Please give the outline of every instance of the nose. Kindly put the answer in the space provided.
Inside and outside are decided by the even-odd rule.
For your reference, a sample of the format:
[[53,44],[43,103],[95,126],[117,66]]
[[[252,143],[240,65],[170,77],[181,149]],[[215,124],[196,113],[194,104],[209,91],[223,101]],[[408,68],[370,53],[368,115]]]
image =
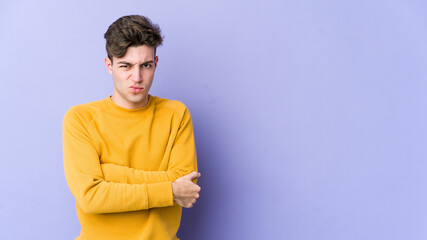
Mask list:
[[141,82],[142,80],[142,70],[137,68],[134,68],[132,72],[131,80],[135,82]]

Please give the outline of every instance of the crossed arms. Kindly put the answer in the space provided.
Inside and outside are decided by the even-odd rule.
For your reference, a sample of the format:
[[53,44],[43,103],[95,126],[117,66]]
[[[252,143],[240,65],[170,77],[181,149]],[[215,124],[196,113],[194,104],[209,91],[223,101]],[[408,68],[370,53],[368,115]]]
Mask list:
[[136,184],[166,182],[172,182],[172,189],[175,202],[183,207],[190,208],[196,203],[196,199],[199,198],[199,193],[201,189],[196,183],[196,178],[200,177],[201,173],[193,172],[177,179],[175,174],[170,171],[146,171],[109,163],[101,164],[102,170],[104,174],[105,181],[120,183]]
[[191,207],[199,195],[200,187],[195,184],[195,179],[201,175],[196,173],[197,169],[192,122],[187,109],[185,112],[172,148],[167,171],[146,171],[113,164],[101,164],[98,155],[88,131],[88,125],[91,121],[82,111],[73,107],[64,115],[63,129],[64,170],[68,185],[80,208],[87,213],[110,213],[143,210],[152,208],[173,206],[174,202],[185,207]]

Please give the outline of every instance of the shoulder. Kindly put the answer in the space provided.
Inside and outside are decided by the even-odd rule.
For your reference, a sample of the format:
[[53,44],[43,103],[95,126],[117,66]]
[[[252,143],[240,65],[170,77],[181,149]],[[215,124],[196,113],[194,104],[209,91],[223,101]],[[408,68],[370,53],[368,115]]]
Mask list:
[[188,111],[188,110],[187,106],[183,103],[181,101],[168,99],[155,96],[153,96],[154,100],[155,107],[158,109],[161,109],[165,111],[169,111],[174,113],[183,114]]
[[103,105],[103,100],[97,100],[99,101],[95,101],[87,103],[76,105],[69,108],[66,112],[64,116],[64,122],[69,121],[78,121],[84,124],[88,124],[89,123],[94,119],[98,112],[102,111]]
[[190,112],[186,105],[180,101],[176,100],[172,100],[158,97],[155,97],[154,100],[156,112],[158,116],[162,116],[161,118],[171,119],[173,123],[178,125],[180,126],[184,124],[192,121],[191,118]]

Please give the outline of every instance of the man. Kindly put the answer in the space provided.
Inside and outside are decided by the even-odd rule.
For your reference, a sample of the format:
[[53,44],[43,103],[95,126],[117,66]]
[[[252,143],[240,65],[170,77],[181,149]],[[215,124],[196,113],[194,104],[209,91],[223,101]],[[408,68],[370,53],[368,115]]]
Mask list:
[[105,99],[71,107],[65,114],[63,122],[63,147],[65,176],[69,187],[76,200],[77,215],[81,225],[81,234],[75,239],[88,240],[177,239],[176,234],[180,224],[182,207],[191,208],[199,196],[200,187],[195,182],[200,175],[197,171],[196,155],[191,116],[185,105],[180,102],[153,96],[148,93],[152,84],[159,57],[156,54],[156,48],[163,42],[159,27],[143,16],[132,15],[120,18],[110,26],[105,34],[107,55],[105,62],[108,71],[113,77],[114,85],[113,94]]

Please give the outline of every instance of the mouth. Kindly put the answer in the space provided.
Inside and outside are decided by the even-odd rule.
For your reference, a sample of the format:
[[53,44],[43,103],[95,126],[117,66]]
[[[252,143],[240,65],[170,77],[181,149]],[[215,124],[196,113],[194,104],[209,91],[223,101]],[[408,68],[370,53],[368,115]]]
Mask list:
[[130,87],[130,88],[133,93],[137,93],[141,92],[144,88],[137,87],[133,86]]

